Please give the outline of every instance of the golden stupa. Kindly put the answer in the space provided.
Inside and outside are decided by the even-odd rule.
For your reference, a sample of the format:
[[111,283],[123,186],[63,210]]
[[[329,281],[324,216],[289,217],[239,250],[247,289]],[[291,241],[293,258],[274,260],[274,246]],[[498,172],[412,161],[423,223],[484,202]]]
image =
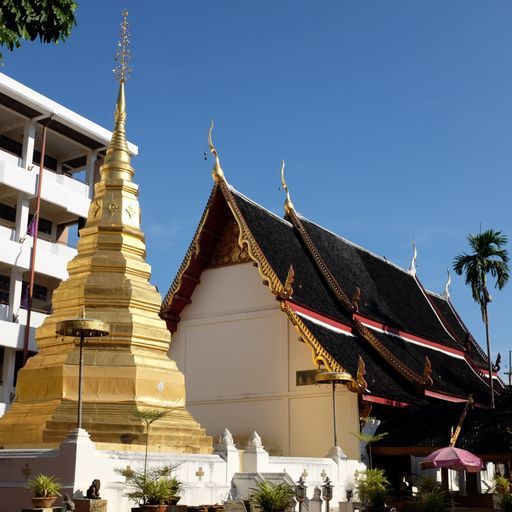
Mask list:
[[53,312],[37,330],[35,338],[40,352],[30,359],[18,375],[16,400],[0,421],[0,448],[55,447],[76,427],[79,358],[79,340],[56,335],[57,324],[66,319],[85,316],[107,322],[110,335],[102,338],[87,338],[84,351],[83,408],[82,426],[88,431],[93,441],[101,448],[141,449],[145,442],[145,428],[136,411],[169,410],[168,414],[152,424],[149,442],[152,449],[184,453],[212,453],[212,442],[185,407],[184,378],[168,355],[170,336],[164,321],[158,317],[162,297],[149,282],[151,270],[146,258],[144,235],[140,227],[140,211],[137,186],[132,180],[134,174],[126,139],[125,83],[128,71],[127,20],[124,12],[117,72],[119,90],[115,114],[115,126],[90,206],[85,227],[81,230],[77,254],[68,264],[69,277],[53,293]]

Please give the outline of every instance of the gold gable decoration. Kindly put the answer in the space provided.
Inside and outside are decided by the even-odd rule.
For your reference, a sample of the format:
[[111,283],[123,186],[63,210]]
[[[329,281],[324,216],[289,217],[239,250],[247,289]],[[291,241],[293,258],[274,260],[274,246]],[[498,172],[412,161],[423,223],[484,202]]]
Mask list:
[[221,236],[215,247],[210,261],[208,266],[213,267],[246,263],[253,262],[249,255],[245,243],[241,248],[238,242],[239,238],[239,229],[236,221],[231,217],[224,228]]

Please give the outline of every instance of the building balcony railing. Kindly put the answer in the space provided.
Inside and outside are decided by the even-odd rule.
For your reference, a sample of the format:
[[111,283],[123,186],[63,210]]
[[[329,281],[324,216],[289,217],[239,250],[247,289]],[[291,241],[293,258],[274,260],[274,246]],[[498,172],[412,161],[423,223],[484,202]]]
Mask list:
[[[18,313],[18,317],[14,323],[9,317],[8,319],[8,306],[2,304],[0,307],[0,331],[2,334],[1,345],[6,347],[18,349],[18,350],[23,348],[24,333],[25,329],[27,314],[26,310],[20,309]],[[29,340],[29,351],[36,351],[35,338],[35,331],[43,322],[47,315],[43,313],[33,310],[31,314],[31,326]]]
[[[68,277],[66,268],[68,261],[72,259],[77,253],[76,249],[68,245],[39,238],[37,248],[35,271],[62,280]],[[14,265],[23,270],[28,270],[30,265],[30,256],[33,239],[29,236],[25,237],[24,241],[16,240],[14,229],[0,225],[0,262],[10,265]]]
[[[88,185],[65,174],[59,174],[45,168],[42,185],[41,198],[45,201],[60,206],[74,215],[86,218],[89,205],[89,189]],[[30,170],[22,168],[19,157],[4,150],[0,150],[0,183],[9,187],[26,193],[32,196],[36,195],[37,178],[39,171],[39,166],[36,164],[32,166]]]

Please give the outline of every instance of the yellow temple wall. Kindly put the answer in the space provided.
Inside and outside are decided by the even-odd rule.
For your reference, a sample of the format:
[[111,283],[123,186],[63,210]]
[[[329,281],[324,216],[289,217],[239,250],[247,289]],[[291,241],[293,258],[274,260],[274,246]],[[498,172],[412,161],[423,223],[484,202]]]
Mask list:
[[[192,297],[192,303],[183,311],[177,332],[173,333],[170,354],[185,375],[188,409],[215,440],[227,426],[239,448],[244,447],[252,431],[256,430],[262,439],[266,450],[275,455],[310,457],[324,457],[333,445],[332,398],[329,386],[296,386],[296,371],[314,369],[311,350],[305,343],[298,341],[297,333],[279,307],[279,303],[263,284],[256,268],[251,264],[241,264],[205,270]],[[358,414],[357,395],[341,387],[337,392],[338,424],[338,442],[349,459],[360,459],[359,443],[353,433],[358,431]]]

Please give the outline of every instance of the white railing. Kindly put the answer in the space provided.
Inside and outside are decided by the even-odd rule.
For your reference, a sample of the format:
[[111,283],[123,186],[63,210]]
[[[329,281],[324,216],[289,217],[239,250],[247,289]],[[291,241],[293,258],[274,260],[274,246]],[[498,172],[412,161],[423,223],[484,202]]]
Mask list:
[[15,229],[11,227],[10,227],[0,224],[0,239],[8,240],[11,241],[15,241]]
[[[45,168],[42,186],[41,196],[42,200],[55,204],[74,214],[83,217],[87,217],[89,202],[89,189],[88,185],[64,174],[58,174],[50,170]],[[3,184],[32,196],[36,194],[37,178],[39,171],[39,166],[35,163],[30,170],[25,169],[20,166],[19,157],[18,157],[0,149],[0,184]]]
[[[38,247],[36,259],[36,272],[51,276],[62,280],[68,277],[66,268],[68,263],[77,253],[76,249],[67,245],[48,241],[40,239],[38,242]],[[32,242],[32,237],[28,236],[23,242],[16,240],[12,240],[10,232],[5,228],[0,228],[0,238],[1,244],[0,257],[0,261],[9,265],[14,265],[21,269],[29,270]]]

